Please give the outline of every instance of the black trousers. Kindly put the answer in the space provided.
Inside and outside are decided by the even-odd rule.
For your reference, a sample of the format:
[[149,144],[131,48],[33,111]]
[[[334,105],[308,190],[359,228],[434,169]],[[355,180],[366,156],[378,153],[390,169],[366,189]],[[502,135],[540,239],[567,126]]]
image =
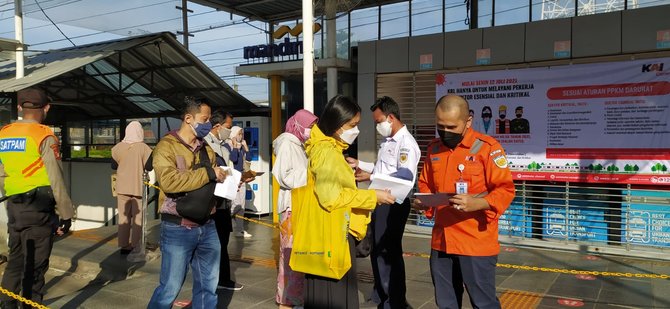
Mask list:
[[[58,218],[54,210],[55,202],[50,187],[40,187],[29,192],[9,198],[7,203],[8,217],[9,251],[8,262],[1,283],[2,287],[16,294],[20,294],[26,298],[41,303],[43,299],[45,282],[44,276],[49,267],[49,258],[53,247],[54,233],[58,225]],[[17,308],[18,302],[3,294],[1,298],[3,308]]]
[[372,214],[371,227],[373,242],[372,249],[370,257],[375,281],[372,296],[372,300],[378,304],[378,308],[407,308],[406,295],[405,268],[403,256],[402,240],[406,223],[410,210],[410,203],[408,198],[402,204],[384,205],[379,205]]
[[222,199],[224,201],[217,201],[217,205],[221,202],[223,206],[218,208],[214,215],[214,219],[217,232],[221,246],[220,271],[218,285],[223,285],[232,282],[231,275],[229,254],[228,253],[228,247],[231,231],[232,233],[232,223],[230,207],[230,202],[226,200]]
[[462,298],[465,286],[470,297],[470,301],[473,308],[492,309],[498,309],[502,307],[496,295],[495,278],[495,272],[497,260],[497,255],[493,256],[466,256],[449,254],[432,249],[430,259],[431,275],[435,289],[435,297],[438,308],[443,309],[453,309],[462,307]]

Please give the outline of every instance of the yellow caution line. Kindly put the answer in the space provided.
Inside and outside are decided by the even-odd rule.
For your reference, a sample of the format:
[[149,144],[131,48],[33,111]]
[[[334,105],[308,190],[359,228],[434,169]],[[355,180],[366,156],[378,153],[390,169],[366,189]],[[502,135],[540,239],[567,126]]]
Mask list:
[[49,309],[49,308],[43,305],[37,303],[33,301],[16,294],[5,289],[0,287],[0,293],[4,294],[14,299],[31,306],[34,308],[43,309]]

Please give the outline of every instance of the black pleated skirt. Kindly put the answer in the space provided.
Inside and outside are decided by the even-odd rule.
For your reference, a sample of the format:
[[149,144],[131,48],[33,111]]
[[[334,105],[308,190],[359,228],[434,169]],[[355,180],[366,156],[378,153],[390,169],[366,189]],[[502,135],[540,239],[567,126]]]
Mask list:
[[349,271],[339,280],[311,275],[306,275],[305,295],[305,308],[323,309],[327,308],[332,309],[355,309],[359,308],[359,302],[357,282],[355,239],[350,233],[348,239],[352,265]]

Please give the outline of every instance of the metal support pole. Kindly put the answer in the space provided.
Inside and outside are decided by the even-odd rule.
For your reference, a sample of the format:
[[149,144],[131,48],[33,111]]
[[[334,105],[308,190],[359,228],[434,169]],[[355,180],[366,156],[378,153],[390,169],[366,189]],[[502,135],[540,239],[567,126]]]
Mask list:
[[570,208],[569,210],[570,204],[569,200],[570,198],[570,183],[566,181],[565,188],[565,216],[564,220],[565,226],[564,224],[565,230],[565,241],[566,245],[569,241],[570,229],[569,221],[570,213],[569,214]]
[[23,21],[22,0],[14,0],[15,12],[15,19],[14,17],[15,25],[15,38],[19,43],[16,48],[15,54],[16,62],[16,79],[24,78],[24,51],[23,28]]
[[188,1],[186,0],[182,0],[182,8],[181,6],[182,11],[183,31],[183,44],[188,51],[189,47],[189,41],[188,20],[188,12],[187,5]]
[[[281,76],[274,75],[270,77],[270,93],[271,115],[271,130],[273,140],[281,134],[282,123],[281,96]],[[272,179],[273,184],[272,187],[272,213],[273,223],[279,223],[278,210],[278,202],[279,184],[273,176]],[[274,165],[275,157],[273,153],[272,158],[272,164]]]
[[[326,11],[326,29],[327,27],[326,40],[327,44],[326,48],[326,59],[330,59],[335,60],[337,57],[336,35],[337,31],[336,25],[337,1],[326,1],[325,5]],[[336,67],[327,67],[327,99],[329,100],[337,95],[338,91],[338,73]]]
[[303,39],[303,99],[304,109],[314,112],[314,66],[313,23],[313,5],[312,0],[302,0]]

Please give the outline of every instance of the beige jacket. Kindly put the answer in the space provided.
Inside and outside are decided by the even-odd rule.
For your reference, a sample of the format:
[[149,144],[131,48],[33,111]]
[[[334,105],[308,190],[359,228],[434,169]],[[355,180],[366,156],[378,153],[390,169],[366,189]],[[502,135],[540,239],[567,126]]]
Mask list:
[[[172,194],[193,191],[216,179],[216,175],[213,168],[216,166],[215,153],[204,141],[200,141],[198,145],[195,149],[190,147],[179,138],[175,132],[171,132],[160,140],[153,152],[153,167],[155,171],[160,188],[167,196],[161,207],[160,212],[177,215],[174,200],[169,197]],[[211,163],[209,166],[193,170],[192,166],[199,163],[199,152],[201,147],[206,147],[207,152]]]

